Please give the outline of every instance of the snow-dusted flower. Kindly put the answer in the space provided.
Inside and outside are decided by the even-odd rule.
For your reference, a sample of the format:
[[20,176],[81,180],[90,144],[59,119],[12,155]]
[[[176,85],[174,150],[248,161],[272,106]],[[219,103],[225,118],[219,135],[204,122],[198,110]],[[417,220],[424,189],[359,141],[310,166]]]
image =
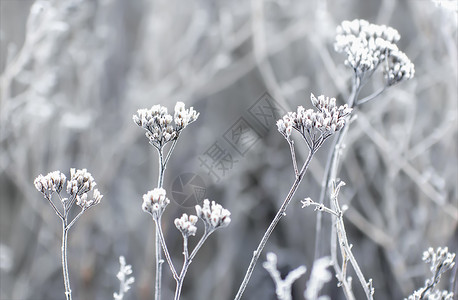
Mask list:
[[62,173],[59,171],[49,172],[46,176],[41,175],[43,174],[38,175],[36,179],[34,180],[34,184],[37,190],[46,196],[52,194],[53,192],[60,193],[64,186],[66,181],[66,176]]
[[184,128],[188,125],[198,119],[199,114],[192,107],[188,109],[185,109],[185,104],[182,102],[177,102],[175,106],[175,112],[174,119],[176,127],[176,130],[179,131]]
[[125,294],[129,289],[130,291],[131,285],[135,282],[135,278],[133,276],[129,276],[132,274],[132,267],[131,265],[127,265],[124,256],[120,256],[119,259],[120,265],[120,269],[116,276],[120,282],[120,286],[119,293],[114,292],[113,296],[115,300],[123,300]]
[[286,139],[290,139],[292,129],[297,130],[306,140],[309,147],[314,149],[324,141],[328,137],[337,131],[341,130],[346,123],[346,117],[353,111],[346,104],[338,107],[336,104],[336,99],[323,96],[324,95],[319,96],[318,98],[311,94],[311,100],[313,104],[318,110],[306,109],[300,105],[297,109],[297,112],[289,112],[281,119],[277,121],[277,127],[279,131]]
[[162,188],[156,188],[152,190],[143,195],[143,202],[142,209],[146,212],[150,213],[154,218],[157,218],[161,216],[165,208],[170,202],[170,201],[166,196],[166,191]]
[[75,168],[70,168],[70,178],[67,183],[67,193],[73,196],[79,195],[80,196],[92,190],[96,185],[94,179],[90,173],[85,169],[81,169],[75,170]]
[[437,281],[439,281],[441,274],[453,268],[455,264],[454,260],[455,258],[455,253],[451,253],[448,251],[448,247],[443,248],[439,247],[435,252],[431,246],[428,250],[423,253],[423,259],[426,263],[430,263],[430,269],[433,274],[437,274],[435,278],[437,277]]
[[226,227],[231,222],[230,215],[231,215],[229,211],[225,209],[219,204],[215,203],[215,201],[212,201],[210,206],[210,201],[207,199],[205,199],[202,208],[199,204],[195,206],[197,216],[204,221],[206,227],[212,230],[216,229],[220,227]]
[[425,280],[424,286],[419,289],[415,291],[406,299],[409,300],[418,300],[422,299],[435,300],[450,300],[454,298],[454,293],[444,290],[437,290],[436,287],[441,279],[441,275],[445,272],[452,269],[456,263],[454,261],[455,257],[455,253],[450,253],[447,247],[443,248],[439,247],[435,251],[431,246],[428,250],[423,253],[423,261],[430,264],[430,270],[432,274],[431,278]]
[[[139,109],[136,115],[133,115],[133,119],[136,124],[146,130],[146,135],[152,145],[158,148],[163,147],[166,143],[177,139],[180,132],[183,129],[198,118],[199,114],[192,107],[186,110],[183,102],[178,102],[175,107],[175,112],[174,117],[169,113],[166,107],[159,105],[155,105],[150,109]],[[175,126],[172,126],[174,122]]]
[[407,80],[413,78],[415,73],[414,64],[410,60],[403,52],[399,51],[393,51],[390,55],[387,60],[387,64],[385,66],[384,73],[386,81],[389,86],[393,85],[403,80]]
[[414,74],[414,66],[403,52],[399,50],[396,44],[400,38],[398,31],[388,26],[371,24],[365,20],[356,19],[352,21],[344,21],[337,27],[336,34],[336,40],[334,45],[336,52],[345,52],[347,56],[344,64],[354,69],[357,74],[375,70],[380,64],[385,62],[385,75],[388,85],[392,85],[402,80],[406,80],[412,78]]
[[101,200],[103,197],[99,191],[98,189],[94,189],[92,199],[89,199],[88,201],[88,195],[89,194],[85,193],[81,195],[77,195],[76,200],[76,204],[80,206],[83,209],[87,209],[95,205],[99,204]]
[[174,222],[174,223],[178,230],[182,233],[183,237],[187,237],[191,235],[194,236],[196,233],[197,228],[195,225],[198,220],[198,216],[192,215],[188,216],[187,214],[183,214],[181,218],[176,218]]

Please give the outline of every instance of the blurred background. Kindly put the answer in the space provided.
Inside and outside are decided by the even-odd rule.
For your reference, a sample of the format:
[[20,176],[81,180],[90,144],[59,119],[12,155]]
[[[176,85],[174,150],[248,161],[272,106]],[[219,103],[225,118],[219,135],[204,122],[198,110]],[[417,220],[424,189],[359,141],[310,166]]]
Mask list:
[[[277,115],[301,106],[310,107],[309,94],[333,96],[343,105],[350,92],[352,71],[343,65],[344,55],[333,52],[335,29],[342,21],[358,18],[395,27],[402,37],[397,46],[415,63],[415,78],[390,88],[377,99],[362,106],[348,133],[339,176],[348,184],[342,190],[340,202],[349,206],[345,219],[349,241],[366,278],[373,278],[376,299],[403,299],[423,284],[430,271],[420,258],[428,247],[448,246],[454,253],[458,250],[457,59],[457,1],[444,1],[442,6],[429,0],[376,1],[334,0],[170,1],[74,0],[54,1],[0,0],[1,73],[0,132],[0,298],[7,300],[64,299],[60,259],[61,223],[33,183],[35,176],[59,169],[69,176],[70,167],[89,169],[104,196],[102,203],[83,215],[69,233],[69,267],[74,299],[110,299],[119,286],[116,276],[119,256],[124,254],[137,279],[125,299],[152,299],[154,286],[154,223],[141,209],[142,195],[157,186],[157,154],[131,116],[139,109],[162,103],[171,111],[178,100],[200,112],[200,118],[183,132],[168,166],[164,186],[172,200],[163,217],[165,236],[177,268],[182,268],[182,240],[172,221],[183,213],[194,213],[193,205],[204,197],[217,201],[232,212],[232,224],[212,235],[193,261],[184,284],[182,299],[233,299],[257,245],[294,180],[288,144],[275,128]],[[306,197],[318,200],[325,162],[331,141],[326,142],[314,159],[287,213],[269,240],[243,299],[276,299],[273,281],[261,265],[268,250],[277,253],[282,275],[302,264],[309,271],[294,284],[293,299],[301,299],[314,261],[316,212],[311,208],[301,209],[300,200]],[[165,263],[163,299],[172,298],[175,284]],[[332,299],[345,299],[334,278],[322,291]],[[381,75],[375,75],[361,94],[366,96],[382,85]],[[242,147],[233,140],[238,129],[249,133]],[[296,142],[300,162],[307,156],[307,146]],[[354,275],[353,288],[359,300],[364,295]],[[443,288],[448,288],[452,272],[443,277]],[[215,163],[216,148],[225,159]],[[191,245],[195,244],[203,230],[201,225]],[[329,241],[329,233],[323,232],[324,245]],[[319,256],[330,255],[327,248]],[[331,219],[324,215],[326,225]]]

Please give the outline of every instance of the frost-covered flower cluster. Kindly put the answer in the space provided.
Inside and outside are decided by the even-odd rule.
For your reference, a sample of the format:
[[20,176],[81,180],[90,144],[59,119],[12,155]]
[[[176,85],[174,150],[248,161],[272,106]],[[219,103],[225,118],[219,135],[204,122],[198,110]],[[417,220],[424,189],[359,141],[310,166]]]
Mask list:
[[166,107],[159,105],[155,105],[150,109],[140,109],[137,111],[137,115],[133,115],[133,119],[136,124],[146,130],[146,135],[152,145],[159,149],[163,147],[166,143],[174,140],[178,138],[180,131],[197,119],[199,115],[193,108],[186,109],[184,102],[177,102],[175,106],[175,112],[173,117],[168,111]]
[[167,205],[171,202],[166,196],[166,191],[162,188],[156,188],[143,195],[143,202],[142,209],[150,214],[155,218],[159,218],[162,214]]
[[336,52],[345,52],[347,56],[344,64],[353,68],[358,75],[375,70],[381,63],[386,62],[384,70],[386,79],[388,85],[392,85],[400,81],[409,79],[414,76],[414,65],[402,51],[400,51],[395,43],[399,41],[400,37],[398,31],[388,26],[372,24],[365,20],[356,19],[352,21],[343,21],[337,28],[335,47]]
[[41,174],[34,180],[34,184],[37,190],[46,196],[49,196],[52,192],[60,193],[65,184],[66,180],[66,176],[62,173],[59,171],[49,172],[45,177]]
[[435,250],[431,246],[428,250],[423,253],[423,261],[430,264],[430,270],[433,274],[431,278],[425,280],[425,286],[413,292],[413,294],[408,297],[407,300],[418,300],[422,299],[435,300],[450,300],[454,298],[454,293],[444,290],[437,290],[436,286],[439,282],[443,273],[453,268],[455,264],[454,260],[456,255],[449,252],[447,247],[443,248],[440,247]]
[[120,282],[120,286],[119,293],[114,292],[113,296],[115,300],[122,300],[124,297],[125,293],[129,290],[130,290],[131,286],[135,281],[135,277],[131,276],[132,272],[132,267],[131,265],[127,265],[124,256],[119,256],[120,269],[116,276]]
[[175,225],[185,238],[191,235],[194,236],[196,233],[197,227],[194,225],[198,222],[198,217],[194,215],[192,215],[188,216],[187,214],[183,214],[181,218],[176,218],[174,222]]
[[324,140],[335,132],[341,130],[344,126],[346,122],[346,117],[353,111],[347,104],[338,107],[336,104],[336,99],[327,97],[322,95],[317,98],[311,93],[311,101],[318,111],[311,109],[306,110],[304,107],[300,106],[297,108],[297,112],[289,112],[281,119],[277,121],[277,126],[278,130],[287,140],[291,139],[292,128],[296,130],[306,139],[308,146],[312,149],[314,149],[321,144]]
[[[59,171],[50,172],[45,177],[41,174],[36,178],[34,182],[36,189],[40,192],[47,198],[49,198],[53,192],[60,194],[66,182],[67,184],[66,190],[70,198],[61,198],[63,202],[65,210],[69,210],[74,201],[84,210],[89,208],[99,203],[103,197],[97,188],[95,190],[96,183],[91,174],[85,169],[75,170],[73,167],[70,171],[70,178],[67,182],[66,176]],[[92,197],[88,197],[88,192],[93,191]]]
[[229,210],[225,209],[219,204],[215,203],[215,201],[212,201],[210,206],[210,201],[207,199],[205,199],[202,208],[199,204],[195,206],[196,212],[198,217],[204,221],[206,227],[209,231],[214,230],[218,228],[228,226],[231,221]]
[[[99,203],[103,197],[98,190],[93,188],[97,185],[92,175],[86,169],[76,170],[73,167],[70,171],[70,179],[67,183],[67,193],[71,196],[76,198],[76,202],[81,208],[86,209],[90,207]],[[93,191],[93,198],[88,200],[88,192]]]

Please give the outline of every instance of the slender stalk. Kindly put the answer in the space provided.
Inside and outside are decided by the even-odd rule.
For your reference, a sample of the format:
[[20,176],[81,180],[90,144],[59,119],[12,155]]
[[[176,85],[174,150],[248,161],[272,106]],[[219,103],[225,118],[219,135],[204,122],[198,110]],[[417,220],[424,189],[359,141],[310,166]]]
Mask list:
[[[156,228],[158,228],[157,232],[159,233],[160,242],[165,255],[167,261],[170,267],[172,274],[173,278],[176,280],[178,279],[178,275],[174,266],[169,252],[166,244],[161,225],[161,220],[160,218],[157,220],[153,218],[154,221],[156,225]],[[186,238],[186,242],[187,244],[187,240]]]
[[184,240],[184,261],[182,269],[178,278],[176,281],[177,284],[176,287],[174,300],[179,300],[181,295],[181,292],[185,276],[193,259],[204,243],[213,231],[209,231],[205,227],[205,232],[192,252],[190,256],[188,252],[187,239],[186,237]]
[[[158,222],[155,222],[155,253],[156,257],[155,264],[156,262],[155,285],[155,300],[161,300],[162,273],[162,266],[163,262],[162,255],[160,232],[160,226],[158,226]],[[160,189],[163,185],[164,176],[165,168],[163,162],[164,155],[163,154],[163,147],[158,148],[159,164],[159,169],[158,182],[157,184]]]
[[66,300],[72,300],[71,291],[69,276],[67,258],[67,248],[68,232],[69,228],[66,225],[67,221],[63,219],[62,220],[63,229],[62,242],[62,261],[63,275],[65,290]]
[[[327,194],[328,189],[332,178],[331,170],[335,169],[338,165],[338,156],[343,144],[345,132],[345,129],[338,132],[333,140],[328,157],[325,168],[322,182],[319,200],[318,204],[324,204],[324,200]],[[322,253],[321,245],[322,217],[322,212],[318,211],[316,223],[315,248],[315,252],[314,259],[318,259]],[[361,83],[359,78],[356,74],[353,79],[352,91],[347,103],[351,109],[356,106],[358,96],[361,88]],[[344,127],[348,127],[348,123],[347,125]]]
[[[346,268],[347,260],[349,260],[361,284],[368,300],[373,300],[373,295],[372,291],[370,287],[371,281],[367,282],[351,250],[346,233],[345,227],[343,219],[343,213],[339,205],[337,197],[338,189],[341,187],[337,187],[337,191],[333,191],[332,204],[332,208],[339,216],[332,215],[333,221],[336,225],[337,231],[337,235],[342,253],[342,276],[343,276],[342,280],[346,282]],[[337,261],[332,262],[337,264]]]
[[235,300],[240,300],[244,292],[254,270],[256,264],[270,236],[279,222],[281,218],[285,215],[286,210],[294,195],[299,185],[302,180],[305,173],[317,148],[312,148],[309,153],[308,156],[294,182],[288,194],[280,208],[268,228],[260,242],[256,250],[253,254],[253,256],[247,271],[238,291],[235,297]]

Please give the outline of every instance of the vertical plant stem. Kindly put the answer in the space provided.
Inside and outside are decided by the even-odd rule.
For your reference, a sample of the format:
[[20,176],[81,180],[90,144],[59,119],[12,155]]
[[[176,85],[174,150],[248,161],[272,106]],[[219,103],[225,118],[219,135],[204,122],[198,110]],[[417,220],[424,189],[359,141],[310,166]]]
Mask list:
[[63,275],[65,290],[66,300],[72,300],[71,291],[69,276],[67,258],[67,248],[68,232],[69,228],[66,225],[66,220],[62,219],[63,230],[62,241],[62,261]]
[[256,264],[270,236],[279,222],[281,218],[286,214],[286,210],[294,195],[299,185],[302,180],[305,173],[316,150],[317,149],[311,149],[308,156],[294,182],[288,194],[280,208],[268,228],[254,253],[251,261],[242,283],[235,297],[235,300],[240,300],[249,281],[254,270]]
[[[353,254],[347,237],[343,219],[343,213],[338,202],[337,195],[338,192],[333,192],[332,203],[332,209],[338,213],[338,217],[332,214],[333,222],[336,226],[336,230],[337,236],[342,253],[342,273],[341,273],[344,278],[340,279],[343,281],[346,281],[346,272],[344,269],[347,263],[346,261],[349,260],[353,268],[354,269],[368,300],[373,300],[373,297],[371,289],[370,282],[367,282]],[[337,260],[332,263],[338,264]]]
[[[159,219],[158,222],[155,222],[155,243],[156,265],[155,291],[155,300],[161,300],[162,273],[162,263],[163,265],[162,253],[160,235],[159,230],[160,232],[160,228],[158,225]],[[163,184],[165,167],[163,161],[164,160],[163,149],[162,147],[158,148],[159,162],[159,167],[158,184],[158,188],[162,188]]]
[[[330,183],[333,176],[331,171],[336,169],[338,165],[338,158],[341,149],[343,145],[344,137],[346,130],[340,130],[337,134],[333,140],[325,167],[321,188],[319,200],[318,204],[324,204],[324,200],[327,194],[328,188],[330,187]],[[315,260],[322,256],[321,242],[322,240],[321,234],[322,228],[322,212],[318,210],[316,224],[315,247],[315,251],[314,260]],[[359,77],[355,75],[353,79],[352,91],[347,102],[350,108],[355,108],[357,101],[358,96],[361,88],[361,83]],[[348,123],[345,127],[349,127]]]
[[181,295],[181,292],[185,276],[192,261],[195,256],[206,240],[210,235],[212,232],[205,228],[205,232],[192,252],[190,256],[188,252],[187,238],[184,239],[184,261],[182,269],[178,278],[176,281],[177,284],[176,287],[174,300],[179,300]]

